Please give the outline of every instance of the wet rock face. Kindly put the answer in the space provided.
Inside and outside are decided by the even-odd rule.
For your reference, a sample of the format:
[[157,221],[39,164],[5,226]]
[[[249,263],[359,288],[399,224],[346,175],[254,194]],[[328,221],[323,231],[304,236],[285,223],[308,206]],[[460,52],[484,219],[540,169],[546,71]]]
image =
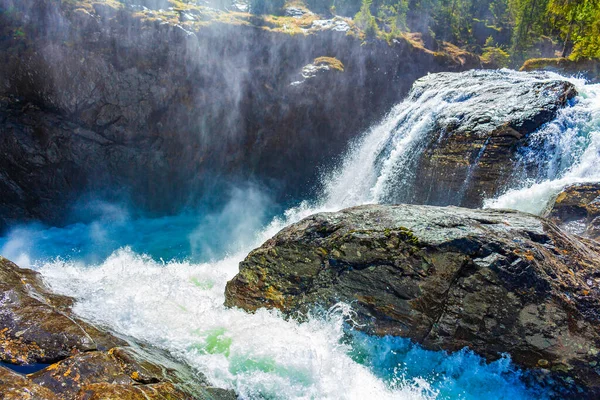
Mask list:
[[119,345],[124,345],[125,342],[73,316],[70,310],[73,302],[71,298],[50,293],[43,285],[38,274],[30,270],[21,269],[9,261],[0,257],[0,360],[16,364],[51,363],[66,358],[74,352],[83,352],[95,350],[106,350]]
[[600,239],[600,184],[577,184],[566,187],[550,204],[546,213],[547,217],[553,220],[564,229],[570,232],[596,240]]
[[467,346],[490,360],[497,359],[501,353],[508,352],[519,366],[551,372],[560,377],[567,390],[577,390],[571,383],[600,394],[600,375],[598,369],[600,342],[600,282],[599,247],[592,243],[587,246],[559,230],[551,221],[518,212],[475,210],[404,205],[394,206],[372,205],[352,208],[336,213],[317,214],[285,229],[250,254],[240,265],[240,272],[226,287],[226,305],[255,310],[262,307],[277,308],[290,315],[319,306],[329,307],[341,301],[350,304],[356,313],[357,328],[376,334],[408,337],[430,349],[455,351]]
[[121,339],[78,318],[71,311],[73,299],[52,293],[44,286],[36,272],[18,267],[9,261],[0,257],[0,360],[6,364],[30,365],[35,364],[52,364],[25,377],[0,365],[0,399],[36,399],[43,400],[66,399],[142,399],[154,398],[163,399],[236,399],[235,393],[210,386],[205,377],[173,359],[170,355],[157,349]]
[[[0,151],[3,155],[0,176],[0,188],[5,195],[0,200],[0,224],[23,219],[38,219],[59,224],[73,200],[88,192],[127,197],[143,210],[172,212],[194,201],[192,194],[201,195],[218,180],[254,179],[274,189],[273,194],[295,198],[311,189],[318,176],[316,166],[334,162],[350,139],[364,130],[404,96],[414,80],[427,73],[444,70],[462,70],[479,66],[478,58],[463,51],[446,57],[403,41],[376,41],[363,46],[361,40],[345,31],[350,27],[341,19],[317,21],[298,35],[268,30],[262,25],[223,23],[188,12],[197,22],[163,18],[158,11],[148,12],[129,7],[117,8],[101,1],[85,8],[86,1],[58,2],[39,0],[0,0],[0,8],[11,11],[0,14],[2,33],[0,40]],[[323,79],[309,79],[301,88],[290,85],[316,57],[337,58],[345,67],[344,72],[327,74]],[[196,29],[187,24],[203,21]]]
[[[416,81],[408,98],[429,108],[436,107],[429,102],[444,105],[437,108],[431,118],[425,138],[401,173],[409,175],[409,189],[403,185],[391,185],[385,200],[390,203],[409,202],[417,204],[446,205],[456,205],[470,207],[481,207],[483,199],[492,197],[505,189],[515,171],[516,159],[519,148],[528,145],[529,136],[544,124],[554,119],[558,111],[578,94],[572,84],[543,73],[518,73],[510,71],[469,71],[461,73],[447,73],[433,74]],[[384,159],[389,147],[381,153]]]

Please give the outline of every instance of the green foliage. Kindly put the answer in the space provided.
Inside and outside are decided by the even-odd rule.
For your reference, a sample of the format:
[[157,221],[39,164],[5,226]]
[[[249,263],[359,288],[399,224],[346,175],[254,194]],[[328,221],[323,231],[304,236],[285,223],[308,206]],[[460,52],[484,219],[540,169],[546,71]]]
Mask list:
[[250,5],[250,12],[257,15],[268,14],[273,14],[277,15],[281,13],[281,11],[285,4],[285,0],[251,0]]
[[488,64],[497,68],[507,68],[510,64],[510,54],[500,47],[498,47],[490,35],[486,41],[481,57],[484,62]]
[[[519,65],[528,57],[552,57],[555,53],[573,59],[600,58],[600,0],[305,0],[305,4],[313,11],[323,14],[334,14],[354,18],[357,25],[370,37],[380,34],[389,38],[397,36],[403,31],[418,32],[431,43],[435,40],[448,41],[501,65]],[[486,43],[491,35],[492,42]]]
[[599,37],[600,13],[600,0],[550,0],[548,6],[548,14],[553,19],[554,25],[563,41],[563,45],[562,56],[565,57],[572,43],[573,49],[572,58],[576,60],[582,58],[596,58],[600,57],[600,41]]
[[371,0],[363,0],[361,7],[359,11],[355,16],[354,21],[357,26],[364,31],[367,38],[372,38],[376,36],[378,29],[377,24],[375,18],[372,14],[370,9],[373,1]]

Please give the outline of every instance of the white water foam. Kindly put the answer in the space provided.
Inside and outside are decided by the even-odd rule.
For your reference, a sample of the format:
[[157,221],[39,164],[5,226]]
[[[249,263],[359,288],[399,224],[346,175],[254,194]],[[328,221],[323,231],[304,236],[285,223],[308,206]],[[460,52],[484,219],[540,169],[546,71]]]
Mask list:
[[425,381],[418,379],[397,383],[392,387],[376,377],[367,367],[354,362],[348,354],[349,346],[341,343],[343,332],[344,309],[340,308],[329,313],[328,317],[312,318],[307,323],[287,322],[275,311],[260,310],[253,315],[237,309],[226,309],[223,305],[225,284],[237,271],[237,264],[244,254],[223,259],[216,263],[195,265],[185,262],[171,262],[164,265],[146,256],[141,256],[126,248],[116,252],[101,264],[93,267],[58,261],[46,264],[39,269],[54,289],[78,299],[74,312],[93,321],[105,324],[118,331],[167,349],[205,374],[214,385],[234,389],[244,398],[314,399],[318,398],[361,399],[420,399],[435,398],[436,394]]

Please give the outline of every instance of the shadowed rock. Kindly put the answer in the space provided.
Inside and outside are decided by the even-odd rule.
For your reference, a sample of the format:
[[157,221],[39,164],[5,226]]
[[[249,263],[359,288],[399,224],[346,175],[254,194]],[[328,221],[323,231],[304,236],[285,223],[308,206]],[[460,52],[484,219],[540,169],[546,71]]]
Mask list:
[[560,380],[567,396],[581,390],[600,393],[600,377],[598,367],[600,344],[600,282],[599,247],[592,242],[584,243],[561,231],[551,221],[518,212],[402,205],[396,206],[371,205],[352,208],[336,213],[317,214],[285,229],[250,254],[240,265],[240,273],[226,286],[226,305],[255,310],[262,307],[277,308],[292,316],[297,311],[306,312],[317,306],[329,307],[341,301],[350,304],[356,313],[357,328],[378,335],[396,335],[411,338],[429,349],[455,351],[467,346],[491,361],[507,351],[519,366],[546,372]]
[[[280,17],[288,22],[279,27],[259,16],[229,14],[188,2],[178,2],[186,9],[180,13],[118,6],[119,2],[23,0],[0,0],[0,39],[0,152],[5,155],[0,159],[0,227],[11,222],[34,219],[61,225],[70,207],[79,197],[92,193],[108,199],[130,200],[142,210],[173,213],[199,199],[204,193],[217,191],[213,186],[226,180],[251,179],[261,182],[285,200],[307,193],[318,179],[317,165],[333,164],[349,140],[367,128],[405,95],[414,80],[429,72],[463,70],[480,66],[478,57],[463,51],[446,52],[443,47],[430,50],[398,37],[392,44],[381,39],[365,44],[342,18],[324,21],[309,15],[302,18]],[[309,79],[300,87],[290,85],[316,57],[336,58],[346,67],[344,73],[319,74],[321,79]],[[323,65],[316,65],[318,72],[324,72]],[[287,32],[286,25],[298,31]]]
[[600,236],[600,184],[592,183],[570,185],[564,189],[549,205],[546,213],[547,217],[553,220],[564,229],[570,232],[586,237],[597,240]]

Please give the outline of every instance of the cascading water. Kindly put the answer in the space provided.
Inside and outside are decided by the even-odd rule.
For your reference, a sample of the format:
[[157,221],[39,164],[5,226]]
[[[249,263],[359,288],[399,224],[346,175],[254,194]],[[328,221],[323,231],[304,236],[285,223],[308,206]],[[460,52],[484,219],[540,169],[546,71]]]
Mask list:
[[[518,163],[524,167],[516,170],[522,172],[514,178],[515,185],[499,197],[485,201],[485,207],[494,208],[509,208],[541,215],[547,206],[549,201],[568,185],[587,182],[600,182],[600,84],[592,85],[585,85],[580,81],[574,81],[580,94],[573,106],[560,110],[556,119],[540,129],[532,135],[531,146],[522,150]],[[536,165],[536,175],[527,175],[525,165]]]
[[[225,283],[237,273],[240,259],[284,226],[317,211],[335,210],[358,204],[389,201],[404,187],[412,186],[411,170],[427,142],[427,135],[434,124],[454,124],[462,117],[473,93],[491,89],[480,76],[477,80],[449,80],[447,86],[420,90],[418,84],[408,99],[395,107],[386,118],[352,145],[342,164],[324,178],[324,196],[314,202],[305,202],[264,226],[270,215],[267,198],[253,188],[237,189],[220,212],[187,214],[159,219],[135,219],[113,207],[106,207],[103,217],[92,223],[56,228],[29,226],[16,228],[0,241],[0,254],[25,266],[32,266],[42,273],[47,283],[56,291],[77,298],[74,312],[92,321],[166,349],[206,375],[217,386],[235,389],[243,398],[450,399],[545,398],[544,393],[525,386],[519,373],[506,357],[490,364],[466,350],[454,354],[426,351],[401,338],[376,338],[346,329],[343,321],[349,314],[348,306],[341,304],[302,323],[284,320],[276,311],[259,310],[255,315],[223,307]],[[574,80],[580,93],[573,105],[561,111],[557,119],[534,134],[544,143],[543,150],[525,149],[521,154],[523,166],[536,160],[545,166],[533,181],[525,182],[486,204],[539,212],[551,195],[567,183],[600,178],[598,143],[600,139],[600,87]],[[515,79],[538,79],[513,73],[502,72]],[[491,120],[504,110],[488,110]]]

